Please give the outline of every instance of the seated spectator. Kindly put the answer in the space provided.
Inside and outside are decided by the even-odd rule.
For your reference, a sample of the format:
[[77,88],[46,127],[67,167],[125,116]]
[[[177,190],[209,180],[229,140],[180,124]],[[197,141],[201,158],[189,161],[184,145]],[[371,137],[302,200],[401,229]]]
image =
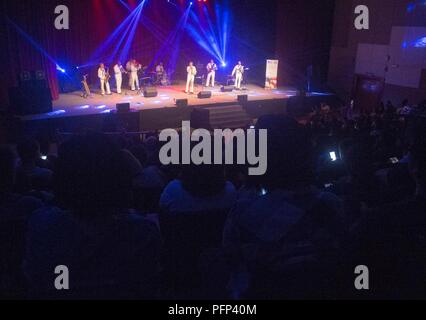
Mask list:
[[218,210],[229,209],[234,205],[237,197],[235,187],[225,179],[224,167],[217,165],[189,165],[183,167],[181,173],[181,177],[171,182],[165,189],[161,197],[160,204],[161,209],[165,212],[174,213],[183,213]]
[[22,263],[25,245],[25,232],[27,221],[32,212],[43,206],[42,202],[34,198],[20,195],[14,192],[14,187],[17,159],[16,155],[12,149],[8,147],[1,146],[0,149],[0,233],[0,254],[1,258],[0,269],[0,292],[8,295],[3,297],[10,298],[17,297],[22,298],[24,294],[24,282],[20,267]]
[[15,193],[14,190],[15,178],[16,174],[17,158],[15,152],[9,147],[2,146],[0,149],[0,170],[2,178],[0,180],[0,217],[3,219],[7,218],[16,219],[27,217],[35,210],[41,207],[43,203],[35,198],[23,196]]
[[54,290],[54,271],[57,265],[67,265],[71,274],[71,289],[68,294],[72,297],[85,298],[123,298],[154,297],[158,270],[160,239],[158,228],[152,223],[137,214],[130,209],[133,202],[132,193],[132,178],[142,168],[130,153],[121,151],[113,145],[107,137],[99,134],[90,134],[85,136],[75,137],[61,146],[54,175],[55,192],[59,206],[42,209],[36,212],[29,222],[27,248],[24,269],[33,293],[36,297],[55,296],[59,293]]
[[[268,280],[257,273],[260,269],[267,269],[264,274],[268,274],[271,281],[267,290],[272,294],[274,288],[280,281],[276,278],[277,274],[283,271],[282,267],[285,263],[285,257],[292,257],[285,249],[297,244],[310,243],[319,248],[331,251],[335,250],[340,234],[344,229],[341,223],[341,201],[335,196],[316,189],[312,184],[313,173],[310,142],[305,133],[294,119],[283,116],[266,116],[258,120],[257,129],[268,129],[268,172],[260,179],[264,190],[257,198],[240,201],[230,215],[225,228],[223,242],[225,247],[231,254],[234,267],[238,272],[234,275],[238,280],[231,285],[234,289],[238,287],[237,291],[246,286],[241,283],[241,278],[247,280],[247,276],[241,276],[248,271],[254,278],[258,274],[257,280],[252,281],[259,283]],[[237,298],[241,297],[241,292],[237,294],[232,295]]]
[[17,187],[20,192],[28,192],[33,190],[42,191],[47,191],[51,189],[52,185],[52,171],[39,165],[41,161],[40,146],[36,140],[30,139],[26,139],[19,143],[17,149],[20,159],[20,164],[17,171]]
[[396,299],[420,299],[425,297],[426,292],[423,280],[426,276],[426,258],[425,254],[426,244],[425,240],[426,220],[426,143],[423,137],[412,146],[410,153],[409,169],[416,184],[416,190],[411,199],[404,200],[399,202],[386,204],[372,211],[353,233],[353,237],[348,240],[348,246],[345,251],[352,254],[352,263],[359,264],[360,260],[372,270],[377,270],[377,275],[371,293],[375,298]]

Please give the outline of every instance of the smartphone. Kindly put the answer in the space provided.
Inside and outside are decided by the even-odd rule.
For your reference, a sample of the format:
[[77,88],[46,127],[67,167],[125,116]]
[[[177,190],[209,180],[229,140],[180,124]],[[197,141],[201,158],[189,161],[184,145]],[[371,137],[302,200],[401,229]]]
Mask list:
[[44,155],[43,154],[40,158],[45,161],[49,158],[48,157]]
[[393,157],[389,159],[390,163],[393,164],[398,164],[399,163],[399,159],[395,157]]
[[334,152],[330,152],[329,155],[332,162],[338,161],[337,160],[337,156],[336,152],[332,151]]

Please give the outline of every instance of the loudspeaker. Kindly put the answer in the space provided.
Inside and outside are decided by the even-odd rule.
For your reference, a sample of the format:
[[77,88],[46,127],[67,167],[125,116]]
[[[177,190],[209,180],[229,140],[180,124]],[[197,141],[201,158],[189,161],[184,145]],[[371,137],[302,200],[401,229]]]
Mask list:
[[9,89],[9,97],[12,110],[11,110],[14,114],[21,115],[27,115],[47,113],[52,112],[53,109],[51,92],[49,88],[25,87],[14,87]]
[[248,95],[238,95],[238,102],[243,104],[248,102]]
[[144,90],[144,97],[147,98],[157,97],[158,96],[158,92],[156,87],[145,87]]
[[176,105],[179,107],[188,107],[188,99],[176,99]]
[[130,103],[120,103],[116,105],[117,114],[118,113],[126,113],[130,112]]
[[232,92],[234,88],[234,86],[222,86],[221,88],[221,92]]
[[212,97],[212,92],[210,91],[202,91],[198,94],[198,98],[201,99],[208,99]]

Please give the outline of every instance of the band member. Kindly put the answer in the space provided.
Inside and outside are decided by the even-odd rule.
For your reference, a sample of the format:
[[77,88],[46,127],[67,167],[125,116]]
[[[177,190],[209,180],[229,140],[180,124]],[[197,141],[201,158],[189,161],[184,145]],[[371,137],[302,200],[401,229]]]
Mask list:
[[[111,93],[109,81],[109,73],[105,68],[105,66],[102,62],[98,70],[98,77],[100,80],[101,90],[101,94],[104,95],[105,95],[106,92],[109,95],[111,95]],[[106,87],[106,91],[105,89]]]
[[136,62],[134,59],[130,65],[130,86],[132,91],[139,90],[140,90],[139,80],[138,76],[138,72],[141,68],[141,65]]
[[186,91],[184,92],[188,93],[188,92],[192,94],[194,93],[194,89],[195,77],[197,73],[197,70],[192,61],[189,64],[188,68],[187,66],[187,74],[188,72],[187,80]]
[[122,66],[121,62],[117,62],[117,64],[115,64],[113,70],[114,68],[115,79],[116,81],[117,93],[120,94],[122,93],[122,87],[123,77],[122,75],[127,72],[125,71],[123,66]]
[[160,63],[156,68],[156,79],[158,84],[161,84],[163,79],[164,79],[165,71],[164,66],[162,62],[160,62]]
[[243,78],[244,70],[245,70],[243,65],[241,61],[240,60],[233,70],[232,75],[233,76],[235,76],[235,88],[237,89],[241,89],[241,85]]
[[217,70],[218,70],[217,66],[212,59],[209,64],[207,66],[207,73],[208,73],[206,85],[208,87],[209,87],[211,83],[212,88],[213,87],[215,86],[215,75]]

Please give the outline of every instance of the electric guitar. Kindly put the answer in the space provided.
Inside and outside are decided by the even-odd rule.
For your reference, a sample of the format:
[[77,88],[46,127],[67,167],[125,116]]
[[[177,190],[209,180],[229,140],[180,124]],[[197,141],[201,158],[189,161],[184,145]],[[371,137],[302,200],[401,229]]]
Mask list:
[[109,68],[107,69],[106,70],[105,79],[105,83],[106,83],[110,80],[111,76],[109,72]]
[[214,65],[212,67],[208,67],[208,69],[207,67],[208,73],[215,71],[219,70],[218,69],[216,64],[212,64]]

